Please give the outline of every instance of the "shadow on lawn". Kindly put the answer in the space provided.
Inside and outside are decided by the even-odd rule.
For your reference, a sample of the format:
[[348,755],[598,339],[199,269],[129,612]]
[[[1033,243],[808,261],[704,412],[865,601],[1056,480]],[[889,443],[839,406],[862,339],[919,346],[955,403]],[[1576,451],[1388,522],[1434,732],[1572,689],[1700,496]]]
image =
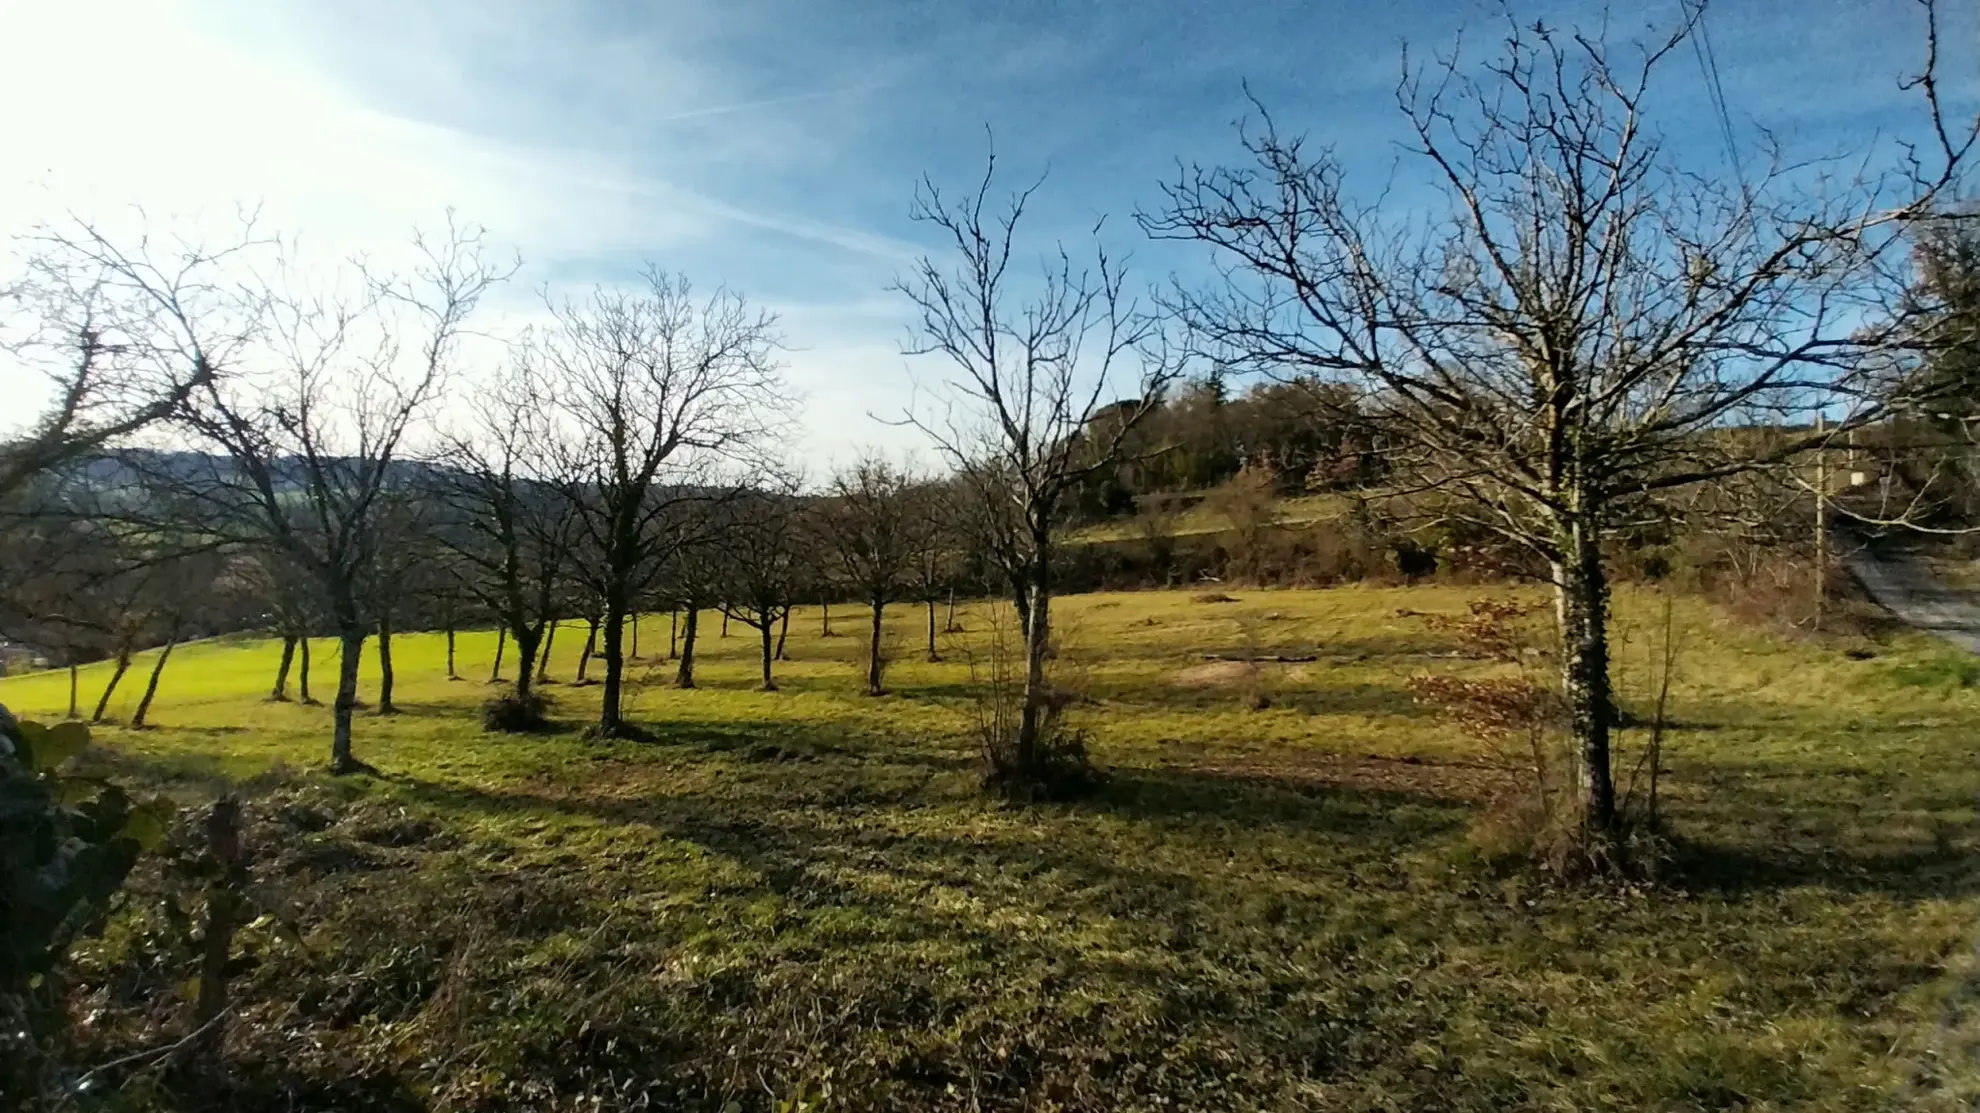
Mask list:
[[[499,769],[514,787],[481,788],[388,773],[382,783],[424,804],[481,813],[542,811],[635,825],[756,860],[769,853],[801,861],[811,840],[843,838],[801,819],[806,812],[857,817],[877,810],[967,806],[976,799],[974,755],[962,748],[908,747],[874,732],[785,720],[674,720],[654,723],[655,745],[594,751],[590,762],[566,740],[545,740],[544,761]],[[1312,840],[1317,853],[1351,844],[1395,849],[1454,837],[1475,813],[1475,795],[1457,781],[1479,776],[1471,766],[1342,754],[1303,764],[1216,767],[1206,751],[1185,765],[1112,768],[1097,795],[1081,803],[1037,809],[1044,822],[1104,816],[1199,833],[1208,828],[1261,827]],[[1929,843],[1915,837],[1901,812],[1836,806],[1720,784],[1707,806],[1691,805],[1673,815],[1679,838],[1668,879],[1676,888],[1732,894],[1812,885],[1847,892],[1881,892],[1906,901],[1980,894],[1980,830],[1940,825]],[[205,755],[152,756],[106,750],[90,759],[110,774],[216,794],[237,783],[221,760]],[[718,762],[719,784],[674,792],[679,760]],[[950,853],[975,861],[1001,861],[1013,851],[1007,842],[954,840]],[[1769,832],[1815,818],[1823,822],[1817,831],[1767,842]],[[878,822],[870,836],[892,845],[924,837],[890,833]],[[1041,862],[1071,852],[1039,844],[1022,852]],[[261,781],[272,786],[297,774],[279,767]],[[389,747],[370,755],[390,769]]]
[[1777,848],[1763,853],[1752,848],[1697,842],[1679,838],[1673,850],[1670,882],[1687,890],[1734,896],[1768,890],[1818,887],[1847,892],[1881,893],[1900,900],[1966,899],[1980,893],[1980,856],[1947,844],[1910,850],[1869,853],[1796,847]]
[[1462,801],[1396,789],[1377,789],[1288,780],[1262,773],[1217,770],[1136,768],[1111,770],[1099,793],[1083,806],[1129,818],[1157,823],[1269,825],[1337,838],[1344,837],[1400,845],[1448,836],[1457,832],[1472,812]]
[[[1317,685],[1309,681],[1287,681],[1268,672],[1260,688],[1270,696],[1274,709],[1299,711],[1311,715],[1383,716],[1422,719],[1434,717],[1435,711],[1422,705],[1401,686],[1369,683]],[[1245,709],[1251,691],[1237,684],[1191,684],[1160,682],[1152,684],[1142,677],[1113,681],[1102,678],[1083,684],[1078,689],[1088,706],[1118,705],[1164,710],[1209,711],[1237,711]],[[951,683],[915,685],[898,689],[894,695],[961,705],[971,705],[981,689],[965,680]]]
[[[831,928],[837,944],[911,945],[930,941],[981,945],[1005,953],[1046,953],[1053,962],[1077,965],[1088,959],[1076,945],[983,917],[980,907],[1027,909],[1034,914],[1112,917],[1115,932],[1158,933],[1171,919],[1194,917],[1215,904],[1196,877],[1060,839],[1016,837],[989,838],[896,829],[882,824],[834,823],[815,810],[761,816],[728,800],[696,795],[635,799],[574,799],[525,791],[494,791],[413,781],[408,794],[422,804],[442,810],[586,816],[609,824],[642,827],[743,868],[745,876],[705,882],[708,898],[748,901],[769,893],[781,899],[800,921],[828,908],[858,912],[860,916]],[[947,904],[934,898],[940,891],[967,894],[967,901]],[[1160,981],[1160,972],[1148,971],[1149,983]]]
[[[1100,864],[1062,845],[903,834],[877,826],[862,835],[796,818],[804,810],[913,808],[958,800],[930,791],[929,771],[955,773],[950,786],[966,796],[973,762],[965,756],[896,751],[855,755],[828,750],[804,757],[786,746],[738,778],[753,782],[728,799],[699,793],[632,798],[454,786],[408,778],[400,781],[414,798],[441,807],[480,811],[532,810],[583,815],[609,823],[644,826],[734,857],[781,876],[816,858],[822,848],[851,839],[897,850],[940,843],[943,857],[969,869],[1020,864],[1094,872]],[[1043,817],[1113,816],[1174,830],[1271,829],[1312,841],[1317,853],[1338,852],[1345,844],[1393,852],[1457,835],[1475,812],[1472,803],[1453,795],[1280,777],[1258,771],[1181,768],[1113,768],[1098,793],[1083,802],[1039,809]],[[1799,845],[1768,849],[1679,839],[1668,879],[1677,888],[1728,894],[1814,886],[1845,892],[1882,893],[1901,900],[1963,898],[1980,892],[1980,856],[1944,838],[1936,845],[1883,850]],[[748,729],[730,724],[703,724],[695,746],[751,760],[766,743],[744,741]],[[782,802],[797,808],[771,820],[750,813],[750,808]],[[876,769],[922,770],[919,777],[862,779]],[[1159,885],[1178,885],[1187,879],[1163,877]],[[780,724],[759,724],[773,735]]]

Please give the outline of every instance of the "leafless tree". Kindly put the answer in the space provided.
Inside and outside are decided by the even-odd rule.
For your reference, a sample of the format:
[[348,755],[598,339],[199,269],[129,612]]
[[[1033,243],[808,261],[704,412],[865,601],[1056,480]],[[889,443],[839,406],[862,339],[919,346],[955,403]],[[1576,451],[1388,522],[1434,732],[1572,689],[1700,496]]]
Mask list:
[[676,507],[670,517],[690,517],[700,520],[673,526],[686,533],[687,539],[675,547],[666,573],[671,598],[676,599],[681,612],[674,686],[681,689],[696,688],[696,658],[700,612],[720,601],[728,573],[726,555],[719,543],[721,533],[710,520],[721,507],[716,503],[683,503]]
[[151,476],[159,511],[180,527],[195,526],[204,537],[279,554],[285,566],[303,571],[319,594],[342,649],[334,709],[331,770],[341,773],[365,769],[352,752],[352,717],[357,701],[359,659],[373,623],[364,608],[366,577],[377,565],[383,497],[401,475],[402,449],[417,418],[437,396],[451,369],[467,321],[483,295],[513,270],[487,259],[480,229],[450,224],[444,237],[415,239],[421,261],[405,278],[363,272],[360,295],[311,295],[291,287],[270,298],[260,365],[192,392],[179,423],[216,454]]
[[500,377],[472,394],[473,422],[471,430],[451,436],[432,477],[436,497],[445,507],[444,522],[436,535],[460,563],[465,588],[498,622],[516,647],[519,660],[513,695],[519,707],[531,706],[538,653],[571,564],[571,550],[577,528],[577,507],[568,494],[568,478],[552,470],[567,456],[550,443],[561,432],[551,418],[552,404],[548,389],[526,361],[518,360]]
[[886,657],[883,634],[884,609],[906,589],[912,568],[928,544],[930,528],[915,501],[918,483],[912,474],[874,455],[860,458],[833,476],[827,493],[817,506],[818,530],[846,581],[871,609],[871,623],[866,682],[868,695],[884,695],[883,676]]
[[253,597],[252,582],[243,573],[250,561],[242,554],[206,550],[163,564],[151,586],[153,627],[147,639],[158,648],[145,687],[127,723],[132,729],[145,729],[164,674],[176,647],[184,637],[236,629],[247,619]]
[[906,491],[907,509],[914,523],[913,529],[916,541],[907,572],[907,579],[914,596],[924,604],[926,611],[926,659],[931,663],[941,660],[938,644],[937,604],[946,595],[950,605],[949,627],[953,628],[956,587],[961,578],[963,536],[958,527],[958,511],[950,484],[924,479]]
[[723,522],[714,540],[723,557],[722,612],[759,633],[763,691],[776,691],[773,671],[775,628],[788,616],[803,575],[804,512],[791,481],[773,487],[757,487],[723,503],[719,512]]
[[[989,551],[1008,581],[1023,620],[1025,653],[1023,702],[1015,737],[993,754],[993,775],[1014,785],[1038,781],[1051,759],[1043,736],[1054,546],[1072,492],[1083,478],[1119,460],[1127,437],[1181,369],[1160,347],[1157,324],[1127,291],[1123,267],[1096,242],[1089,262],[1077,264],[1062,244],[1043,260],[1041,273],[1020,277],[1011,271],[1019,226],[1039,182],[996,201],[994,153],[979,184],[961,199],[950,200],[926,177],[918,186],[912,217],[939,232],[952,253],[950,266],[926,256],[896,285],[916,309],[908,355],[936,355],[953,369],[942,413],[909,411],[905,419],[928,435],[956,471],[972,500]],[[1124,405],[1113,397],[1131,364],[1135,397]],[[1093,418],[1104,410],[1115,415],[1095,437]]]
[[260,297],[240,284],[234,269],[264,246],[248,219],[239,238],[220,248],[144,232],[125,244],[85,221],[44,226],[17,240],[25,266],[18,280],[0,290],[0,348],[23,366],[41,371],[55,387],[52,404],[20,437],[0,444],[0,499],[34,476],[104,449],[175,412],[194,391],[211,383],[253,338]]
[[298,678],[298,700],[306,705],[314,702],[310,689],[310,636],[319,629],[322,621],[320,593],[307,573],[290,565],[279,551],[264,549],[247,552],[248,564],[240,570],[249,588],[262,602],[267,627],[284,640],[269,698],[273,702],[286,702],[292,670]]
[[[1665,492],[1777,463],[1882,415],[1895,397],[1897,307],[1905,284],[1907,231],[1947,195],[1973,141],[1971,129],[1949,129],[1939,111],[1935,26],[1926,2],[1930,55],[1922,75],[1906,83],[1923,95],[1930,118],[1923,142],[1837,161],[1793,162],[1766,136],[1755,147],[1764,165],[1730,177],[1688,167],[1655,129],[1649,103],[1704,9],[1693,7],[1672,31],[1626,46],[1544,26],[1510,26],[1501,52],[1475,72],[1454,56],[1405,70],[1397,93],[1412,164],[1444,195],[1437,216],[1352,197],[1332,156],[1278,130],[1269,116],[1242,135],[1252,166],[1185,170],[1144,225],[1152,235],[1198,241],[1214,251],[1226,281],[1205,292],[1178,291],[1176,307],[1205,343],[1235,368],[1359,382],[1374,413],[1408,449],[1401,470],[1443,493],[1450,517],[1495,533],[1532,556],[1555,587],[1565,698],[1578,757],[1585,832],[1606,834],[1618,823],[1609,751],[1612,722],[1604,538],[1657,511]],[[1771,440],[1728,432],[1739,424],[1790,430]]]
[[396,674],[392,638],[410,605],[417,605],[410,595],[418,585],[417,571],[435,558],[431,530],[434,523],[425,483],[402,469],[393,469],[380,491],[372,527],[377,539],[372,548],[372,558],[361,579],[362,609],[370,617],[376,632],[380,679],[375,713],[384,716],[398,713],[395,697]]
[[638,291],[597,289],[588,299],[551,305],[555,321],[529,347],[529,358],[555,380],[557,399],[570,426],[581,435],[573,471],[584,549],[596,555],[580,567],[602,598],[603,686],[598,733],[623,734],[624,623],[642,593],[681,540],[662,528],[670,508],[696,497],[710,467],[754,451],[783,417],[774,316],[751,309],[741,295],[725,290],[697,301],[686,279],[649,269]]

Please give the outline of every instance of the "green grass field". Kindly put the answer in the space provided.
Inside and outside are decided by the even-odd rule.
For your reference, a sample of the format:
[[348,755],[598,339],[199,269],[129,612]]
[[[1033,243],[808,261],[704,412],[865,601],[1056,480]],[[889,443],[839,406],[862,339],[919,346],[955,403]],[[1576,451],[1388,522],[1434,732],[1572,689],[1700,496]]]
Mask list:
[[[1445,637],[1397,610],[1458,612],[1474,589],[1237,592],[1237,603],[1202,603],[1181,592],[1067,598],[1060,665],[1087,698],[1075,710],[1110,778],[1097,798],[1075,805],[1004,808],[975,790],[967,655],[981,650],[985,613],[971,610],[938,665],[919,660],[920,610],[900,608],[892,696],[859,696],[860,613],[834,611],[844,637],[820,638],[815,609],[799,614],[777,694],[755,691],[754,632],[705,620],[699,691],[665,688],[671,664],[649,659],[631,706],[659,743],[592,745],[573,735],[489,737],[475,727],[495,638],[461,636],[462,683],[445,680],[438,635],[399,638],[400,717],[359,719],[358,752],[382,777],[327,778],[328,709],[263,702],[275,661],[269,643],[227,640],[182,647],[165,676],[149,730],[101,729],[98,764],[196,803],[232,780],[247,793],[267,921],[253,929],[229,1055],[243,1109],[762,1109],[807,1083],[841,1109],[1593,1110],[1960,1108],[1971,1092],[1974,930],[1980,919],[1980,697],[1972,668],[1930,641],[1899,635],[1866,659],[1741,627],[1698,602],[1678,604],[1682,652],[1664,794],[1679,849],[1664,881],[1645,887],[1567,885],[1481,857],[1468,832],[1503,777],[1485,749],[1409,698],[1412,673],[1462,668]],[[143,917],[134,915],[82,954],[105,1018],[172,1007],[184,970],[149,958]],[[1617,673],[1627,706],[1643,708],[1657,646],[1657,603],[1623,592]],[[1265,667],[1267,707],[1201,654],[1245,649],[1319,655],[1320,661]],[[49,718],[68,705],[65,673],[0,680],[0,702]],[[586,719],[596,694],[553,686],[562,718]],[[565,629],[551,675],[569,682],[583,632]],[[331,694],[335,646],[316,646],[316,695]],[[664,656],[664,616],[645,620],[640,648]],[[122,1047],[117,1020],[90,1029],[102,1055]],[[105,670],[83,670],[86,709]],[[142,691],[140,658],[119,715]]]

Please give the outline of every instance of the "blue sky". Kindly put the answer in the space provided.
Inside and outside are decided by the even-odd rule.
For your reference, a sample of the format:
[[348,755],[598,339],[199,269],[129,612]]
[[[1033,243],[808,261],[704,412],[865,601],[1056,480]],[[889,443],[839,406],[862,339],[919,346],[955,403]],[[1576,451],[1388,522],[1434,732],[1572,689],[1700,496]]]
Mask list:
[[[1351,170],[1372,187],[1387,174],[1399,135],[1393,97],[1401,45],[1482,55],[1503,28],[1500,5],[1473,0],[1045,3],[540,0],[11,0],[0,13],[0,94],[11,107],[0,129],[0,232],[65,209],[88,216],[139,201],[151,212],[210,219],[239,202],[263,204],[271,223],[337,250],[369,250],[453,205],[523,254],[527,267],[493,312],[524,320],[539,290],[621,280],[646,259],[710,286],[726,282],[783,314],[791,379],[808,401],[801,454],[817,470],[864,444],[906,450],[913,435],[867,418],[899,413],[914,375],[939,376],[898,356],[907,309],[886,287],[930,237],[906,218],[919,174],[962,189],[980,173],[988,125],[1013,183],[1049,170],[1032,229],[1035,247],[1082,237],[1098,217],[1148,280],[1205,269],[1194,250],[1142,242],[1131,219],[1182,161],[1231,161],[1247,81],[1285,127],[1334,145]],[[1895,79],[1917,65],[1920,19],[1909,0],[1719,0],[1707,23],[1738,133],[1764,123],[1802,154],[1855,149],[1906,119]],[[1726,162],[1694,56],[1673,58],[1657,100],[1661,123],[1703,170]],[[1949,3],[1947,92],[1967,107],[1977,99],[1972,4]],[[1678,0],[1612,4],[1611,39],[1675,21]],[[1598,27],[1602,8],[1585,3],[1513,3],[1521,20]]]

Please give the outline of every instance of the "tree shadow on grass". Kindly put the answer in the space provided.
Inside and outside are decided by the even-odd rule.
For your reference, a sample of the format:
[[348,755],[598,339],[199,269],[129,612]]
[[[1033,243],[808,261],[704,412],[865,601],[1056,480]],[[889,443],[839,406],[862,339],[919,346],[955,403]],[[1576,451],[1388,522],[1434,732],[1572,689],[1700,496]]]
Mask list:
[[[1311,715],[1327,714],[1409,718],[1417,721],[1434,718],[1435,710],[1422,706],[1404,687],[1379,684],[1316,685],[1309,682],[1289,682],[1267,674],[1263,682],[1250,688],[1237,683],[1186,684],[1137,678],[1117,681],[1097,679],[1076,689],[1089,705],[1143,708],[1159,711],[1235,711],[1245,709],[1254,690],[1268,694],[1273,708],[1299,711]],[[981,692],[980,686],[967,682],[903,685],[894,692],[898,696],[952,704],[971,705]]]
[[[526,814],[593,819],[608,827],[572,837],[569,826],[546,832],[543,849],[518,863],[478,851],[428,860],[419,847],[390,852],[418,865],[368,888],[326,872],[298,875],[331,915],[356,903],[396,934],[480,940],[497,956],[556,933],[600,942],[566,977],[602,995],[545,1019],[564,1066],[611,1061],[593,1046],[565,1041],[610,986],[644,1005],[667,998],[687,1009],[678,1028],[651,1028],[678,1042],[679,1062],[774,1062],[787,1049],[767,1023],[705,1038],[715,1018],[817,1008],[817,1026],[798,1033],[813,1046],[848,1046],[882,1032],[930,1033],[980,1001],[1024,998],[1010,1033],[1061,1020],[1058,1001],[1126,997],[1161,1021],[1121,1045],[1121,1054],[1151,1061],[1182,1041],[1244,1047],[1268,1073],[1351,1083],[1392,1062],[1379,1050],[1356,1068],[1314,1066],[1310,1048],[1331,1040],[1405,1049],[1460,1006],[1378,989],[1329,997],[1325,1010],[1268,1018],[1252,1004],[1260,985],[1223,978],[1256,958],[1291,1000],[1313,1000],[1378,972],[1353,949],[1298,951],[1348,926],[1388,939],[1406,917],[1401,972],[1473,917],[1527,917],[1488,898],[1343,885],[1424,844],[1450,838],[1472,811],[1465,802],[1430,794],[1198,768],[1118,769],[1094,799],[1011,814],[987,806],[930,816],[925,782],[873,783],[873,807],[836,808],[792,793],[809,782],[865,783],[891,755],[731,764],[751,727],[695,723],[659,762],[646,763],[637,750],[599,751],[601,758],[639,769],[584,768],[562,789],[527,778],[490,787],[400,776],[363,790],[390,792],[418,819]],[[686,986],[618,975],[602,960],[623,930],[628,953],[660,955],[693,949],[683,940],[716,938],[725,952],[749,957]],[[1719,860],[1740,883],[1832,885],[1846,863]],[[928,1078],[893,1072],[888,1081],[927,1088],[922,1106],[938,1105],[950,1069],[976,1053],[937,1049]],[[1871,888],[1943,881],[1934,862],[1890,859],[1868,875]],[[714,787],[651,792],[698,752],[722,766]],[[1034,1097],[1040,1071],[1011,1070],[990,1105],[1015,1109]],[[338,978],[363,987],[383,977],[370,950],[351,954]],[[484,1023],[499,1003],[500,969],[464,983],[496,1004],[465,1015]],[[448,921],[403,894],[440,890],[462,910]],[[951,961],[989,970],[945,986],[925,973]],[[1333,878],[1320,901],[1298,875],[1300,858]],[[651,1056],[632,1069],[670,1078],[675,1061]],[[424,979],[400,1012],[421,1008],[438,979]],[[321,1009],[302,1012],[301,1028],[334,1024]],[[1244,840],[1258,828],[1283,837],[1261,848]],[[621,826],[690,846],[659,846]],[[417,1078],[421,1067],[376,1068]]]
[[1448,837],[1461,829],[1473,811],[1463,800],[1400,790],[1383,790],[1278,778],[1260,773],[1182,769],[1111,769],[1096,796],[1079,806],[1162,825],[1228,824],[1233,822],[1307,832],[1335,839],[1346,837],[1399,846]]
[[721,756],[752,763],[833,761],[853,765],[899,765],[953,771],[971,766],[974,759],[960,752],[904,745],[884,734],[834,723],[787,719],[736,719],[716,720],[668,719],[641,722],[656,749],[678,748],[709,756]]
[[[663,834],[747,854],[752,846],[771,845],[786,857],[802,857],[802,843],[776,834],[805,811],[851,814],[965,804],[974,798],[972,754],[902,745],[877,734],[787,720],[672,720],[655,723],[656,743],[627,751],[597,751],[598,762],[625,762],[631,774],[569,761],[571,753],[549,746],[544,766],[512,788],[473,788],[387,772],[389,789],[441,807],[487,812],[524,811],[585,815],[607,823],[647,826]],[[1192,832],[1241,826],[1314,839],[1316,851],[1348,842],[1395,848],[1454,838],[1476,814],[1478,797],[1461,782],[1481,775],[1475,767],[1363,755],[1319,755],[1310,760],[1216,766],[1216,753],[1206,750],[1186,765],[1112,768],[1097,794],[1083,802],[1039,809],[1041,817],[1103,815]],[[1980,895],[1980,856],[1970,849],[1979,839],[1969,826],[1935,828],[1933,841],[1919,840],[1911,813],[1938,797],[1879,810],[1796,799],[1752,785],[1725,785],[1706,778],[1715,787],[1709,804],[1686,803],[1674,816],[1679,839],[1666,877],[1675,888],[1731,894],[1812,886],[1916,900]],[[241,782],[227,771],[240,765],[202,754],[139,755],[108,748],[90,758],[109,775],[215,795]],[[665,792],[672,760],[719,762],[721,794]],[[1819,833],[1768,839],[1767,831],[1814,820]],[[613,778],[638,796],[613,796]],[[390,767],[388,748],[376,754]]]
[[1948,845],[1884,852],[1854,852],[1842,850],[1776,846],[1763,852],[1750,847],[1679,839],[1674,842],[1669,881],[1685,890],[1735,896],[1771,890],[1816,887],[1851,893],[1878,893],[1904,901],[1964,899],[1980,894],[1980,856]]

